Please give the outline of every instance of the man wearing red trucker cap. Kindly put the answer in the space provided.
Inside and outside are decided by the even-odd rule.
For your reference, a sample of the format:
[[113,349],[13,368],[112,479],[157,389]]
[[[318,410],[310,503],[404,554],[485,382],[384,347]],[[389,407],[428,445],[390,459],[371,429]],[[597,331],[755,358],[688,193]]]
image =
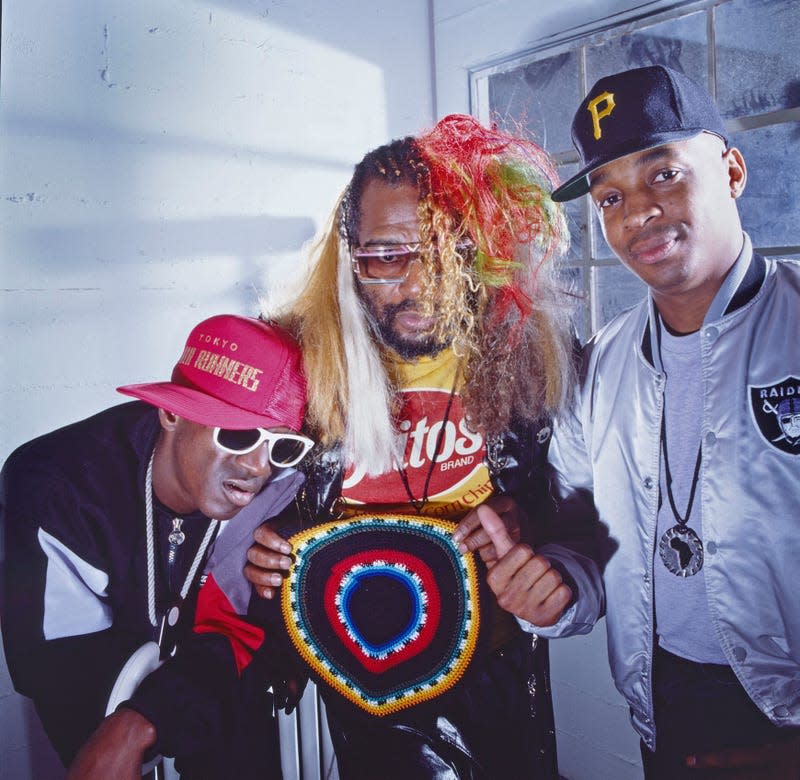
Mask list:
[[[103,718],[112,688],[127,660],[144,642],[159,640],[163,657],[169,654],[193,609],[180,610],[188,618],[175,624],[176,606],[193,597],[216,536],[245,506],[263,520],[277,513],[293,498],[303,478],[293,469],[313,444],[298,434],[307,400],[298,344],[282,330],[256,319],[221,314],[201,322],[191,332],[170,381],[123,386],[118,390],[141,400],[117,406],[24,444],[10,456],[1,473],[0,512],[5,541],[3,635],[8,665],[16,690],[32,699],[47,733],[66,766]],[[215,765],[231,769],[231,752],[251,766],[264,766],[263,778],[279,763],[272,704],[260,693],[252,700],[240,695],[247,730],[202,748],[184,760],[183,777],[199,777]],[[243,747],[250,737],[258,740],[258,755],[244,755]]]

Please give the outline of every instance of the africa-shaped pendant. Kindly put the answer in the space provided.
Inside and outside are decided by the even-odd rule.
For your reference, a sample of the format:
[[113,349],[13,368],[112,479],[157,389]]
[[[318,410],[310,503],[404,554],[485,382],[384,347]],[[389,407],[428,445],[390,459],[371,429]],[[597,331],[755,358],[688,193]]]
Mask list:
[[664,532],[659,543],[659,554],[665,566],[669,571],[677,576],[683,577],[694,576],[703,566],[703,545],[701,540],[693,529],[687,526],[675,525]]

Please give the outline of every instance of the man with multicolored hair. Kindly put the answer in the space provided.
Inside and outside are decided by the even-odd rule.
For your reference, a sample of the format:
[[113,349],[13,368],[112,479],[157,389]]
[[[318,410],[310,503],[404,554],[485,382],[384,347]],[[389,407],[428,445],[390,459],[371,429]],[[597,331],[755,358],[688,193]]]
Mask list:
[[[529,541],[537,569],[529,584],[537,625],[549,625],[570,601],[575,581],[563,582],[556,558],[548,558],[546,522],[531,523],[550,515],[545,463],[552,421],[571,391],[573,343],[569,325],[569,298],[557,281],[555,262],[564,250],[566,232],[562,213],[549,197],[556,180],[547,156],[533,143],[484,127],[468,116],[447,116],[429,132],[395,141],[370,152],[357,166],[321,242],[306,286],[281,320],[301,342],[309,388],[307,427],[322,444],[305,469],[307,482],[287,518],[313,529],[287,542],[268,526],[258,528],[245,573],[263,597],[280,596],[289,630],[322,690],[341,778],[557,778],[546,643],[522,631],[514,618],[483,589],[479,598],[484,635],[460,679],[432,694],[441,677],[412,667],[438,640],[425,644],[416,628],[401,607],[418,589],[420,624],[444,619],[461,594],[445,593],[434,610],[420,559],[428,560],[440,590],[446,578],[426,556],[425,533],[443,527],[456,555],[482,554],[481,589],[492,576],[494,549],[478,520],[505,522],[513,538]],[[313,566],[324,537],[337,546],[333,566]],[[407,542],[385,526],[395,521],[415,529],[417,541]],[[374,551],[364,529],[381,537]],[[403,550],[402,565],[392,564],[395,551]],[[352,567],[340,573],[338,562],[352,560]]]

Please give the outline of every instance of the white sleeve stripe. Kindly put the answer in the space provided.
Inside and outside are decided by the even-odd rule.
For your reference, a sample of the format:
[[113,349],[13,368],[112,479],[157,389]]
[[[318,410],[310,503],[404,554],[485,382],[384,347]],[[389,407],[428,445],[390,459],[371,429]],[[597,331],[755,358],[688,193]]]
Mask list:
[[106,603],[109,578],[107,574],[86,562],[56,538],[40,528],[38,532],[38,539],[41,547],[48,559],[45,586],[43,631],[46,640],[88,634],[104,630],[112,625],[111,607]]

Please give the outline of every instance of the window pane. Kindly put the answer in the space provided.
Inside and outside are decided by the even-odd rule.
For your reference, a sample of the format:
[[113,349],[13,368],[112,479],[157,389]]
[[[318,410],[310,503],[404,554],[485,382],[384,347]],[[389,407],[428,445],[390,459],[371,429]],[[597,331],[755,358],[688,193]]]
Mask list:
[[797,2],[782,0],[736,0],[719,6],[716,11],[717,71],[717,92],[718,104],[723,117],[747,116],[787,108],[800,106],[800,45],[800,14]]
[[573,323],[579,340],[582,344],[586,342],[591,334],[591,330],[588,305],[588,297],[584,289],[582,269],[577,267],[562,267],[559,272],[559,276],[565,289],[575,296],[573,311]]
[[633,305],[646,296],[646,287],[642,281],[622,265],[593,268],[593,289],[597,320],[597,328],[601,327],[617,314]]
[[[588,85],[605,75],[659,62],[681,71],[707,86],[710,66],[708,32],[713,30],[717,101],[722,115],[729,120],[800,106],[800,0],[724,0],[720,4],[650,25],[642,20],[575,41],[575,49],[531,63],[510,65],[508,72],[489,75],[489,103],[493,119],[510,132],[524,129],[552,155],[573,151],[569,134],[572,116],[580,100],[580,51],[584,52]],[[800,247],[795,215],[800,212],[800,122],[787,122],[784,115],[781,124],[733,133],[730,142],[742,149],[748,168],[748,184],[739,205],[743,224],[757,248]],[[595,210],[582,198],[565,204],[572,245],[565,260],[571,267],[562,271],[584,297],[576,308],[576,326],[582,339],[647,293],[644,284],[620,264],[604,239]],[[577,172],[577,164],[559,165],[559,175],[563,182]]]
[[590,85],[603,76],[633,68],[656,64],[663,64],[683,72],[702,85],[708,84],[706,17],[705,12],[697,12],[683,17],[662,22],[613,39],[605,44],[587,49],[587,72]]
[[515,68],[505,73],[489,76],[489,102],[492,118],[503,129],[514,132],[524,127],[536,142],[551,153],[572,150],[570,127],[572,116],[582,97],[578,91],[578,53],[573,51]]
[[732,134],[731,143],[742,151],[748,170],[748,178],[745,191],[738,203],[743,224],[756,246],[797,246],[800,242],[797,223],[797,215],[800,211],[800,195],[797,184],[800,179],[800,156],[797,152],[800,141],[800,121]]
[[[571,264],[582,264],[584,256],[584,238],[586,234],[586,229],[582,206],[582,199],[577,199],[562,204],[565,210],[570,233],[570,247],[567,262]],[[558,166],[557,171],[561,182],[566,181],[580,169],[576,164]]]
[[591,220],[593,233],[595,237],[595,248],[594,257],[602,260],[616,259],[616,255],[607,243],[603,235],[598,216],[597,211],[593,206],[592,211],[592,216]]

